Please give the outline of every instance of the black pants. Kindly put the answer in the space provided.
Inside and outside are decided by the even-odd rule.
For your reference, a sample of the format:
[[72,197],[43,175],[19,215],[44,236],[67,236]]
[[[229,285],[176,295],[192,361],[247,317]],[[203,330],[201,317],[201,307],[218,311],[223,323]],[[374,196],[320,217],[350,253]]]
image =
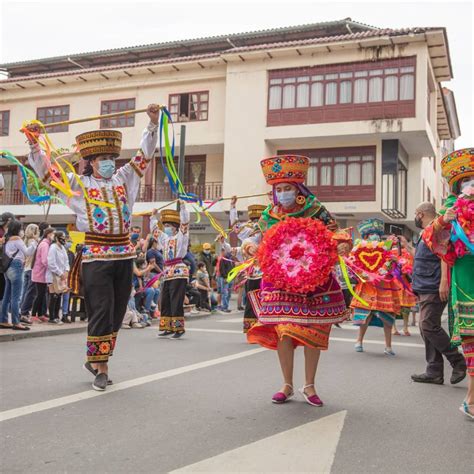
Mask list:
[[245,284],[246,295],[246,303],[244,311],[243,328],[243,332],[247,333],[250,328],[256,324],[258,320],[251,303],[250,293],[260,289],[261,282],[261,278],[259,279],[248,279]]
[[465,365],[465,361],[463,355],[459,353],[457,349],[452,348],[450,342],[450,338],[441,325],[441,319],[443,311],[447,303],[440,300],[438,293],[434,294],[419,294],[420,318],[420,329],[425,345],[425,352],[427,365],[426,373],[430,376],[443,376],[444,367],[443,354],[452,366]]
[[184,300],[186,292],[187,279],[181,278],[180,279],[168,280],[163,283],[161,298],[161,307],[160,330],[165,331],[180,332],[184,332]]
[[32,312],[32,316],[45,316],[46,310],[45,310],[47,298],[47,283],[39,283],[35,282],[35,298],[33,303]]
[[198,289],[200,295],[199,308],[202,309],[211,310],[211,307],[209,301],[209,297],[208,290]]
[[82,274],[86,312],[88,319],[87,358],[89,362],[106,362],[113,352],[117,335],[122,323],[126,310],[132,287],[133,260],[96,261],[82,264]]
[[52,321],[59,318],[59,311],[61,307],[61,300],[62,296],[61,294],[49,293],[49,320]]

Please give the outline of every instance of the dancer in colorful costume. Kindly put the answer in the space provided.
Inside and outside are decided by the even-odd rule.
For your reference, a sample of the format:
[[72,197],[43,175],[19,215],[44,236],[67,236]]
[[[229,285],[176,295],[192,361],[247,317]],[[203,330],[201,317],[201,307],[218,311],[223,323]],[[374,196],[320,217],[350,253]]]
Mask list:
[[[399,282],[401,283],[399,295],[400,307],[400,312],[396,319],[403,319],[403,334],[406,336],[411,336],[408,326],[410,313],[412,309],[417,303],[416,297],[411,288],[411,277],[413,266],[413,257],[407,249],[401,247],[398,241],[399,237],[394,237],[394,247],[392,251],[394,257],[398,264]],[[395,321],[392,330],[392,335],[400,335],[396,327],[396,323]]]
[[160,337],[170,336],[174,339],[178,339],[183,336],[185,332],[184,311],[184,303],[186,288],[189,278],[189,269],[183,260],[187,252],[189,241],[189,226],[190,216],[184,201],[179,201],[180,211],[166,209],[161,211],[160,218],[161,227],[157,222],[157,217],[155,213],[151,220],[151,227],[156,229],[163,228],[158,234],[157,238],[164,257],[164,279],[161,295]]
[[453,319],[451,323],[453,342],[461,342],[467,365],[468,377],[468,393],[460,409],[469,418],[474,419],[474,148],[469,148],[456,151],[446,156],[441,163],[443,177],[447,180],[452,193],[446,201],[442,215],[433,221],[423,234],[423,238],[428,247],[451,267],[451,304],[453,312]]
[[[391,267],[396,263],[390,251],[393,242],[381,240],[384,234],[384,222],[380,219],[374,218],[362,221],[358,226],[358,230],[362,238],[352,250],[350,259],[351,267],[361,279],[357,284],[355,291],[361,299],[353,298],[351,305],[354,309],[353,324],[360,326],[359,333],[355,346],[356,352],[363,352],[363,339],[369,325],[372,326],[383,327],[385,339],[384,355],[395,356],[391,346],[392,335],[391,330],[397,314],[400,314],[400,284],[390,273]],[[364,304],[362,300],[369,305]]]
[[[258,226],[258,222],[267,206],[255,204],[248,206],[248,222],[241,224],[238,221],[238,216],[236,208],[237,197],[231,201],[230,220],[233,225],[233,228],[241,242],[241,246],[232,249],[232,253],[236,257],[238,261],[242,262],[255,256],[256,249],[261,240],[262,235]],[[250,299],[250,293],[260,289],[262,278],[262,274],[258,264],[254,263],[246,271],[245,280],[246,301],[243,319],[243,334],[248,333],[249,329],[257,323],[257,318]]]
[[[143,133],[139,152],[127,163],[116,171],[115,159],[119,157],[121,149],[121,133],[113,130],[100,130],[83,133],[76,138],[78,149],[83,159],[87,162],[83,176],[67,175],[75,196],[60,195],[76,216],[76,227],[81,232],[85,232],[85,241],[82,253],[75,262],[70,277],[70,286],[77,286],[81,269],[88,325],[87,348],[87,360],[84,367],[95,376],[93,389],[104,391],[108,383],[108,361],[113,352],[126,310],[132,286],[133,259],[137,256],[130,242],[129,233],[133,206],[139,191],[140,181],[152,159],[157,145],[158,131],[159,106],[151,104],[146,111],[151,121]],[[52,186],[44,152],[40,150],[37,140],[32,140],[30,146],[29,163],[52,193],[58,193]],[[37,137],[42,132],[37,125],[30,125],[28,130]],[[84,191],[96,204],[92,203],[85,198]],[[109,204],[101,207],[100,202]]]
[[261,290],[250,292],[249,296],[259,321],[247,332],[248,343],[256,343],[270,349],[277,350],[284,381],[282,389],[273,396],[272,403],[286,403],[293,395],[293,364],[295,347],[304,345],[305,363],[305,385],[300,391],[308,404],[321,407],[323,403],[315,391],[315,376],[321,350],[327,349],[332,324],[345,320],[348,316],[341,289],[332,271],[337,260],[337,252],[344,253],[350,251],[351,241],[350,236],[337,234],[337,224],[326,209],[304,185],[309,165],[309,158],[301,156],[285,155],[264,159],[261,164],[266,181],[273,187],[273,202],[263,213],[259,223],[263,238],[258,250],[257,259],[262,269],[263,275]]

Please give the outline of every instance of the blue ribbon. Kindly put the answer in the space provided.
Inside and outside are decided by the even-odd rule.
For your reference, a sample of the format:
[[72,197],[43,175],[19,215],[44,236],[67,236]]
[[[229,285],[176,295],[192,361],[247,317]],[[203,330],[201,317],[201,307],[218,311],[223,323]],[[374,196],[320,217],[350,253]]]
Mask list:
[[470,242],[467,236],[466,235],[464,230],[457,220],[454,220],[452,223],[451,235],[450,240],[454,243],[459,240],[461,240],[472,255],[474,255],[474,244]]

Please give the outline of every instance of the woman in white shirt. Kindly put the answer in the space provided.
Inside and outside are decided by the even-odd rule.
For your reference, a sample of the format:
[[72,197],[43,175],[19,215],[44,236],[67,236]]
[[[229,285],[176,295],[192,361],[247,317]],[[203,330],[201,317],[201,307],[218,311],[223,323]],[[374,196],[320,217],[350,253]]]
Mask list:
[[[19,303],[22,291],[24,265],[26,257],[33,255],[37,245],[35,240],[27,247],[21,237],[22,227],[21,223],[14,219],[9,223],[7,232],[5,236],[4,253],[12,259],[7,269],[4,274],[6,284],[2,304],[0,322],[0,327],[26,331],[30,329],[29,327],[24,325],[20,322],[19,311]],[[11,308],[12,324],[8,322],[8,309]]]
[[55,233],[53,242],[50,247],[48,253],[48,267],[46,273],[46,282],[49,288],[49,323],[54,324],[63,324],[59,316],[62,295],[68,288],[67,284],[69,268],[69,260],[65,246],[66,242],[64,232],[58,231]]

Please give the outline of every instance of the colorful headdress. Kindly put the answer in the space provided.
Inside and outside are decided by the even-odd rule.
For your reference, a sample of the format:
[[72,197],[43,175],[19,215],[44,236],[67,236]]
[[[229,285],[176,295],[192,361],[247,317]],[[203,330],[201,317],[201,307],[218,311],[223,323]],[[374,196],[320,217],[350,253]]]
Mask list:
[[160,219],[162,223],[167,223],[171,224],[180,225],[180,215],[179,211],[170,209],[166,209],[161,211],[160,215]]
[[357,228],[362,237],[363,238],[371,234],[377,234],[381,236],[384,234],[384,221],[380,219],[376,218],[370,218],[362,221],[358,224]]
[[456,184],[459,181],[465,177],[474,175],[474,148],[465,148],[453,152],[444,157],[441,163],[442,175],[447,181],[450,187],[453,188]]
[[102,154],[111,154],[117,157],[120,155],[121,149],[122,136],[121,132],[112,130],[98,130],[81,134],[76,137],[76,141],[78,149],[83,159],[91,159],[97,155]]
[[281,155],[268,158],[261,161],[261,165],[264,176],[268,184],[273,185],[284,182],[295,183],[304,183],[309,166],[309,158],[297,155]]
[[252,205],[248,206],[248,213],[249,219],[256,219],[260,218],[263,212],[266,208],[266,206],[256,204],[258,205]]

